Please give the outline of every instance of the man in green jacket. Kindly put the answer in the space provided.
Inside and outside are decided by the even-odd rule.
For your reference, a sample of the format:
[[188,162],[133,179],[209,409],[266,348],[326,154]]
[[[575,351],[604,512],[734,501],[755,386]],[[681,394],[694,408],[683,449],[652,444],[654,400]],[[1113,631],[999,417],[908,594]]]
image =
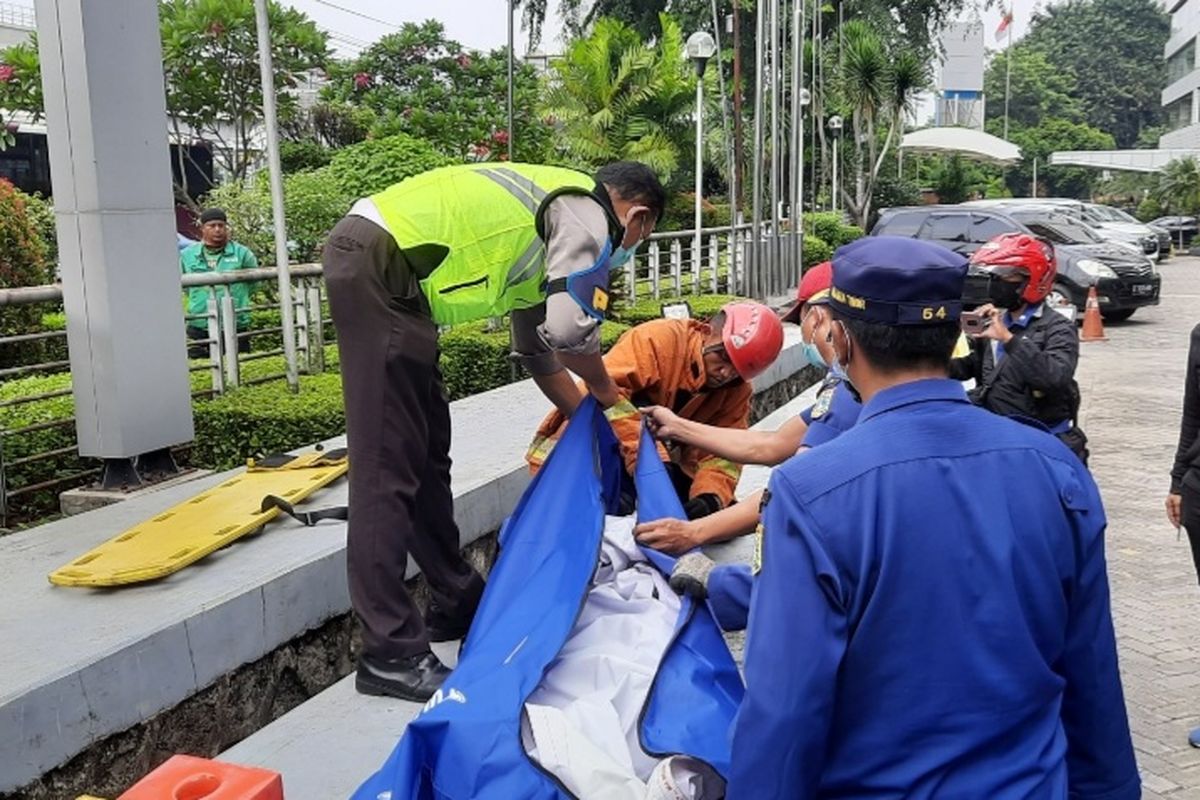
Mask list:
[[[656,175],[642,163],[620,162],[603,167],[594,177],[563,168],[511,163],[484,163],[441,168],[408,179],[357,203],[332,232],[323,254],[325,280],[338,341],[346,414],[350,466],[350,515],[347,550],[350,597],[364,633],[356,683],[359,692],[426,701],[449,673],[430,650],[429,641],[451,641],[465,637],[483,591],[483,580],[461,556],[450,481],[450,413],[438,361],[438,326],[510,315],[516,357],[562,414],[569,415],[583,398],[567,369],[582,378],[588,390],[606,407],[618,402],[619,394],[600,357],[599,326],[608,305],[609,271],[621,266],[654,229],[665,203],[665,193]],[[432,589],[430,609],[422,618],[402,581],[410,552]]]
[[[234,271],[258,268],[256,256],[246,247],[230,240],[226,212],[219,208],[208,208],[201,215],[201,241],[187,247],[180,254],[181,270],[185,274]],[[250,305],[251,283],[232,283],[228,288],[236,313],[237,330],[242,333],[250,328]],[[207,314],[210,291],[216,291],[219,299],[226,288],[199,286],[187,289],[187,316],[193,317]],[[186,331],[190,341],[210,339],[205,318],[187,320]],[[189,358],[203,358],[209,353],[206,345],[192,345],[189,349]],[[248,338],[238,338],[238,352],[249,352],[250,344]]]

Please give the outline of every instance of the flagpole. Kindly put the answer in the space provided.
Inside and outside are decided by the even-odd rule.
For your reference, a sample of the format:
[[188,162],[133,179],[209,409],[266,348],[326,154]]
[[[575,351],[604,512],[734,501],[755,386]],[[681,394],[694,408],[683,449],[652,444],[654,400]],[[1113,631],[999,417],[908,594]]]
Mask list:
[[[1009,107],[1011,76],[1011,59],[1012,31],[1013,25],[1010,17],[1007,24],[1008,31],[1008,42],[1006,50],[1006,68],[1005,89],[1004,112],[1003,138],[1007,141],[1009,132]],[[1010,6],[1009,14],[1013,13]]]

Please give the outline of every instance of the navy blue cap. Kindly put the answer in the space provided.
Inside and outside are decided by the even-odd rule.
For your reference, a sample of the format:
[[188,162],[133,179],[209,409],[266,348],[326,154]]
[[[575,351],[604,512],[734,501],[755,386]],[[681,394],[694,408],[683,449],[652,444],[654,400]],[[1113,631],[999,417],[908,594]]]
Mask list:
[[962,297],[968,262],[966,258],[942,246],[921,240],[897,236],[868,236],[839,248],[833,257],[833,283],[830,295],[830,307],[843,316],[891,326],[935,324],[957,320],[962,310]]

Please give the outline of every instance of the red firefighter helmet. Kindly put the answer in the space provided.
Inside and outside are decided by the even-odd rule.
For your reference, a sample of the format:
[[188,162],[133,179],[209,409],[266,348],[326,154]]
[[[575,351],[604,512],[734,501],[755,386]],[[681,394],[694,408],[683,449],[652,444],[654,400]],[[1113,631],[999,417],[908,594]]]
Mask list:
[[753,302],[738,302],[725,305],[721,310],[725,316],[722,332],[723,345],[731,363],[741,378],[748,381],[759,375],[773,363],[782,349],[784,335],[780,318],[767,306]]
[[1022,233],[1005,233],[994,238],[980,247],[971,257],[969,262],[972,269],[999,275],[1016,273],[1025,275],[1028,279],[1021,296],[1027,302],[1033,304],[1043,301],[1052,289],[1056,276],[1055,258],[1050,245],[1028,234]]

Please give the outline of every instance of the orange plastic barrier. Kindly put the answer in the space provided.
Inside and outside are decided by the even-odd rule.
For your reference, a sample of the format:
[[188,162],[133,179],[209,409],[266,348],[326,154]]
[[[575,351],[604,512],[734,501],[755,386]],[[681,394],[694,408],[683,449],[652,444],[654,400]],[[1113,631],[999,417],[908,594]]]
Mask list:
[[118,798],[118,800],[283,800],[282,778],[280,774],[269,770],[232,764],[184,755],[175,755],[150,773]]

